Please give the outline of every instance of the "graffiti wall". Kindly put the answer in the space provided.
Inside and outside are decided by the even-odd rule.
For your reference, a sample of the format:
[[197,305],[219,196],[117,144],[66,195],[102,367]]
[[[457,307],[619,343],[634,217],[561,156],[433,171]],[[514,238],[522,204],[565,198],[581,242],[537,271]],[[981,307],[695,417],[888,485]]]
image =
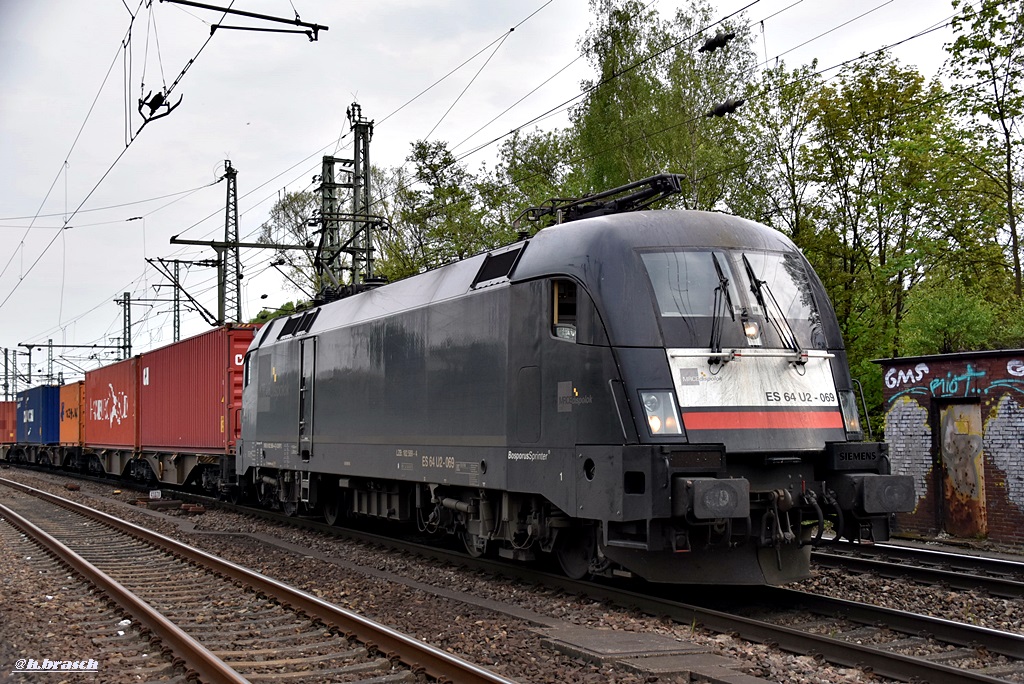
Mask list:
[[918,499],[915,511],[897,516],[898,531],[928,535],[944,533],[954,536],[987,538],[999,542],[1024,544],[1024,349],[882,360],[886,406],[885,439],[889,444],[893,472],[914,477]]

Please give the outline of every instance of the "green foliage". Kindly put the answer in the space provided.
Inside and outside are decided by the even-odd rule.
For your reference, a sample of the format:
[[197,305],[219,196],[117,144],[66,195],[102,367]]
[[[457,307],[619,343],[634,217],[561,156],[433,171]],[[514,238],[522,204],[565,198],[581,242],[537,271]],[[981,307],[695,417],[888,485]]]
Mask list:
[[376,232],[374,241],[376,252],[375,273],[391,281],[395,281],[420,272],[425,262],[423,254],[425,237],[421,226],[403,222],[402,217],[403,202],[407,196],[405,188],[413,182],[411,176],[403,167],[385,170],[374,169],[374,177],[373,186],[380,194],[373,208],[374,213],[385,217],[388,221],[388,229]]
[[590,190],[599,191],[667,171],[683,174],[690,181],[677,202],[690,209],[716,209],[742,169],[745,151],[737,142],[737,123],[733,117],[708,118],[707,114],[730,97],[741,97],[755,69],[749,30],[742,25],[724,24],[716,28],[738,34],[722,49],[701,54],[698,50],[705,37],[700,29],[713,23],[714,10],[705,2],[694,2],[689,10],[680,9],[671,20],[661,20],[656,11],[636,0],[591,0],[595,20],[581,44],[584,55],[594,67],[598,77],[583,84],[585,97],[572,114],[579,166]]
[[936,229],[944,226],[936,218],[936,198],[950,193],[951,169],[963,166],[934,141],[950,137],[953,123],[942,106],[944,92],[938,83],[927,84],[915,69],[904,67],[883,52],[845,68],[834,82],[818,88],[814,101],[815,130],[808,165],[816,187],[820,218],[817,225],[831,236],[823,251],[812,250],[809,256],[827,285],[855,359],[901,354],[900,324],[905,315],[908,295],[940,257],[952,233],[968,242],[974,238],[952,228],[970,229],[971,219],[955,215],[955,210],[973,211],[973,207],[961,203],[941,207],[948,217],[946,235]]
[[412,176],[413,184],[400,190],[401,204],[399,215],[402,226],[415,226],[421,260],[420,269],[428,269],[466,257],[482,250],[489,244],[482,219],[483,212],[478,203],[475,185],[476,179],[464,166],[458,163],[444,142],[417,141],[407,159],[415,167]]
[[806,250],[815,248],[815,216],[819,213],[820,204],[814,190],[809,158],[811,140],[815,124],[812,95],[821,86],[821,79],[815,72],[817,62],[788,72],[784,63],[763,72],[761,83],[750,88],[747,105],[739,114],[738,141],[749,153],[743,182],[732,185],[728,193],[728,206],[734,213],[774,227],[790,236],[797,245]]
[[961,352],[985,349],[997,338],[996,327],[997,316],[996,306],[987,301],[983,293],[969,289],[959,282],[940,277],[930,279],[910,295],[910,308],[904,324],[905,338],[903,353],[910,356]]
[[1007,0],[1003,2],[982,2],[977,8],[971,3],[955,0],[953,4],[961,11],[953,20],[953,29],[958,36],[949,48],[951,75],[964,86],[958,90],[958,105],[972,133],[986,139],[986,147],[995,163],[989,174],[995,196],[1000,200],[1002,212],[1000,219],[1007,238],[1007,256],[1013,272],[1015,293],[1018,299],[1024,298],[1024,277],[1022,263],[1018,192],[1024,181],[1024,156],[1022,150],[1021,124],[1024,119],[1024,0]]
[[[478,186],[481,199],[487,212],[485,219],[494,233],[502,234],[502,226],[511,226],[526,208],[541,206],[549,199],[576,197],[585,194],[586,189],[577,167],[571,163],[574,153],[574,144],[570,133],[562,131],[546,132],[536,129],[531,132],[517,132],[501,145],[496,169],[482,178]],[[524,225],[521,229],[528,230],[530,226]]]
[[303,310],[309,307],[310,302],[306,301],[300,301],[296,302],[290,301],[280,307],[275,309],[263,309],[254,317],[248,322],[262,324],[279,317],[286,317]]

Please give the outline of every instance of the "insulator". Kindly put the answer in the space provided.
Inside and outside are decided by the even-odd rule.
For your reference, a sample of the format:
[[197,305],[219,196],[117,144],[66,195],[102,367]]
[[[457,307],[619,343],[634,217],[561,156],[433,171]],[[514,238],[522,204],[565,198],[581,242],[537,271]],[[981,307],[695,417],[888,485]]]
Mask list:
[[732,113],[746,101],[742,98],[728,98],[726,101],[718,105],[705,116],[712,117],[710,116],[721,117],[729,113]]
[[725,47],[726,44],[736,36],[735,32],[725,32],[719,31],[712,37],[707,39],[698,51],[701,52],[712,52],[720,48]]

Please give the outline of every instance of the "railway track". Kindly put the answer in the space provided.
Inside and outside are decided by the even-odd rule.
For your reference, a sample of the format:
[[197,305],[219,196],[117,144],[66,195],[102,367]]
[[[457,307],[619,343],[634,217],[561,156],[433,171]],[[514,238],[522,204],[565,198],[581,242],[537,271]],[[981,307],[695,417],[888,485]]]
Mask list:
[[[679,588],[667,588],[661,593],[651,585],[637,583],[631,591],[622,585],[575,581],[523,565],[513,565],[485,558],[475,559],[459,552],[381,536],[364,531],[328,526],[318,520],[223,504],[229,510],[291,526],[335,534],[412,555],[553,588],[658,616],[667,616],[679,624],[698,625],[711,632],[732,634],[751,641],[771,644],[791,653],[810,654],[835,665],[862,668],[882,676],[903,681],[925,681],[937,684],[968,682],[1003,683],[1024,681],[1024,636],[949,621],[783,589],[729,590],[727,599],[712,598],[699,604],[679,601]],[[215,500],[197,498],[208,506],[218,505]],[[714,595],[702,588],[701,595]]]
[[966,554],[960,554],[888,544],[863,545],[857,544],[840,544],[812,553],[812,561],[821,567],[841,568],[860,573],[871,573],[885,577],[904,579],[925,584],[943,585],[961,590],[979,590],[991,595],[1015,599],[1024,597],[1024,562]]
[[[49,632],[45,650],[32,648],[35,643],[23,643],[6,649],[0,642],[0,667],[12,664],[16,668],[31,669],[30,658],[41,656],[59,657],[72,654],[80,655],[79,666],[90,678],[91,660],[97,664],[116,662],[121,674],[136,681],[156,681],[175,677],[173,663],[162,655],[162,648],[153,645],[139,631],[122,609],[97,592],[92,584],[69,574],[66,566],[50,555],[17,528],[3,521],[4,517],[0,513],[0,547],[5,555],[2,574],[4,613],[8,622],[14,622],[11,617],[19,618],[18,634],[31,642],[33,632],[38,635],[41,630],[32,630],[30,613],[44,614],[46,622],[67,625],[59,634]],[[0,672],[0,681],[18,681],[18,675],[5,667]],[[35,666],[42,667],[41,658],[34,661]],[[17,587],[31,587],[28,591],[18,591]]]
[[336,681],[413,682],[425,677],[438,681],[509,683],[505,678],[331,604],[166,537],[73,502],[9,480],[0,481],[20,493],[5,497],[8,505],[0,505],[0,515],[100,589],[142,625],[141,629],[171,652],[186,677],[208,682],[238,682],[301,678],[301,682]]
[[[701,590],[710,599],[699,603],[678,601],[679,588],[637,583],[633,590],[596,582],[576,581],[527,566],[468,556],[459,552],[375,535],[367,532],[327,526],[317,520],[231,506],[231,510],[302,528],[334,533],[353,539],[388,546],[401,553],[412,554],[562,590],[671,619],[680,624],[698,625],[712,632],[734,634],[751,641],[771,644],[790,652],[813,655],[836,665],[859,667],[892,679],[940,684],[986,683],[1024,682],[1024,636],[933,617],[780,588],[761,587],[720,592]],[[205,500],[212,507],[217,502]]]
[[[778,646],[816,654],[832,662],[868,665],[874,672],[899,679],[932,682],[1024,682],[1024,635],[1000,631],[954,621],[779,587],[763,587],[758,589],[731,591],[728,599],[702,603],[736,616],[743,616],[779,628],[765,633],[762,639],[778,640]],[[752,639],[760,628],[748,625],[746,635]]]
[[[903,681],[925,681],[934,684],[1024,682],[1024,636],[931,617],[781,588],[728,589],[729,599],[723,599],[715,592],[701,592],[713,595],[713,599],[699,604],[677,601],[678,588],[659,589],[657,585],[642,584],[634,591],[601,583],[576,581],[522,565],[513,565],[407,541],[384,539],[370,533],[329,527],[315,520],[233,507],[269,520],[315,530],[328,530],[351,538],[386,545],[396,550],[556,588],[672,619],[679,624],[697,624],[713,632],[734,634],[752,641],[771,644],[790,652],[814,655],[833,664],[863,668],[880,675]],[[741,603],[732,599],[743,596]]]

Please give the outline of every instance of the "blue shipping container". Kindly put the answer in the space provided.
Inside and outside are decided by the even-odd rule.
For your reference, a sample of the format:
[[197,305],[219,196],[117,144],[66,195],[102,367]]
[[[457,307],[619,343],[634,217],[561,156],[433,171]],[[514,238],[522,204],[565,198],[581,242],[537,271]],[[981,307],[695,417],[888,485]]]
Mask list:
[[17,420],[16,435],[18,443],[35,444],[57,444],[60,439],[60,386],[40,386],[19,392],[17,396]]

